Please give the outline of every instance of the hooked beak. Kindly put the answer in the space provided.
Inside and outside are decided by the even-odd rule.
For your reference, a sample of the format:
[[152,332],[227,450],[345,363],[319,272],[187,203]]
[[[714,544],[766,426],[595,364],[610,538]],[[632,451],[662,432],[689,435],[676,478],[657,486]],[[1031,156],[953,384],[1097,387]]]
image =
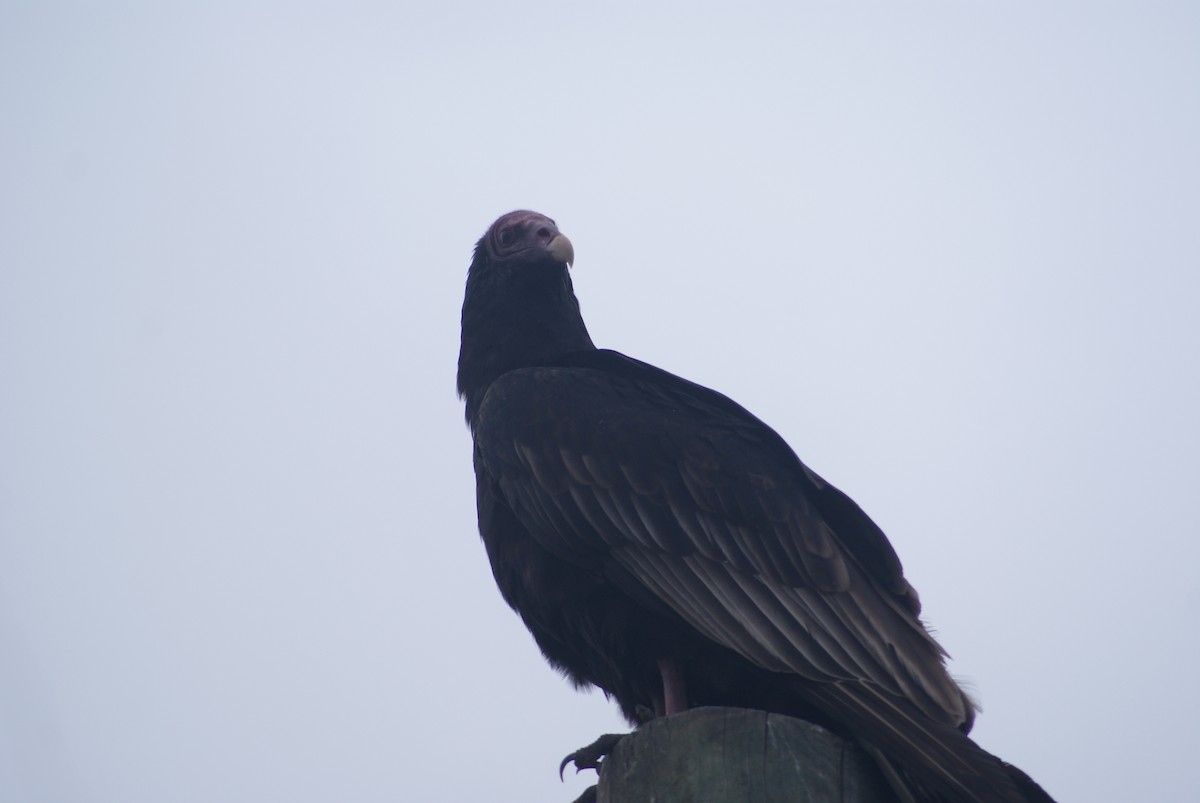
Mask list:
[[574,254],[572,242],[564,235],[558,232],[546,246],[547,251],[557,262],[564,262],[569,266],[573,266]]

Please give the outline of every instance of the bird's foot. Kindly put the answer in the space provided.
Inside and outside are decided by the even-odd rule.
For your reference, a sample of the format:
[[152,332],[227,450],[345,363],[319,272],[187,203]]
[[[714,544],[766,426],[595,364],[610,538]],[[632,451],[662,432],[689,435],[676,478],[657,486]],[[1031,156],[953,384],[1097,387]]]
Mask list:
[[[594,769],[599,772],[603,761],[620,740],[624,738],[625,734],[605,734],[600,737],[590,744],[573,752],[564,758],[560,764],[560,780],[566,767],[570,762],[575,764],[577,773],[584,769]],[[597,785],[591,785],[572,803],[596,803],[598,792]]]
[[[573,752],[564,758],[560,764],[560,780],[566,767],[570,762],[575,764],[577,773],[584,769],[595,769],[599,771],[602,761],[621,739],[624,738],[625,734],[605,734],[600,737],[590,744]],[[582,796],[577,803],[584,803]]]

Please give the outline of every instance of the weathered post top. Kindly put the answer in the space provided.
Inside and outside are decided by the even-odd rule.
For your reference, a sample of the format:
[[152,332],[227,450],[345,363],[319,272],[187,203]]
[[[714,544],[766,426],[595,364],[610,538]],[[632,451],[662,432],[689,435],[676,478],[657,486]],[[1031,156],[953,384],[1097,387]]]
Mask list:
[[603,763],[598,789],[598,803],[849,803],[890,803],[895,799],[872,762],[854,745],[814,724],[790,717],[753,710],[726,708],[701,708],[650,722],[620,741]]

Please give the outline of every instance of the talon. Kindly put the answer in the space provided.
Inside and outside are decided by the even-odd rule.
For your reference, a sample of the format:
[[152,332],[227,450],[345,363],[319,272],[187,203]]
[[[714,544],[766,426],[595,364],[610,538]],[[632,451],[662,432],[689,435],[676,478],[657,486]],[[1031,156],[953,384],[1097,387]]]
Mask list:
[[[561,782],[566,765],[575,763],[577,775],[582,769],[594,769],[598,771],[603,760],[607,755],[624,736],[624,734],[605,734],[600,737],[590,744],[573,752],[564,758],[560,764],[559,772]],[[583,796],[579,800],[585,802]]]

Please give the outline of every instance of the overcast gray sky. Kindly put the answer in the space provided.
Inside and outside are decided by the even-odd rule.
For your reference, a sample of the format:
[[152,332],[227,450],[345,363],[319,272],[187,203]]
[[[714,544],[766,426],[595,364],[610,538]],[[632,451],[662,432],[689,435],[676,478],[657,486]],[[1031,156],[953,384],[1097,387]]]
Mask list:
[[555,776],[559,757],[622,723],[601,694],[579,695],[551,671],[495,590],[476,531],[469,439],[453,388],[462,287],[473,243],[500,213],[525,206],[552,215],[576,245],[575,286],[596,341],[724,391],[774,426],[809,465],[853,496],[890,534],[954,668],[983,701],[977,741],[1026,770],[1063,801],[1185,800],[1196,797],[1195,751],[1200,745],[1200,561],[1195,506],[1200,479],[1200,13],[1194,3],[806,3],[534,4],[6,3],[0,12],[0,801],[93,803],[570,800],[591,780]]

